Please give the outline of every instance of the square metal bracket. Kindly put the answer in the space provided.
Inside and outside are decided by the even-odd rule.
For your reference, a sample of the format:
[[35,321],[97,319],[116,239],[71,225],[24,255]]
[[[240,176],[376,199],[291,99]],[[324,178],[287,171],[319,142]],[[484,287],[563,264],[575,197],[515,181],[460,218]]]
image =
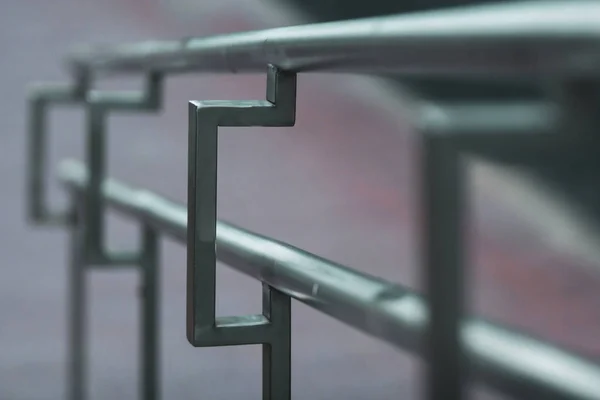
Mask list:
[[70,105],[79,104],[84,101],[86,92],[89,86],[88,73],[77,73],[75,77],[75,84],[48,84],[38,85],[30,90],[28,98],[28,151],[27,158],[28,164],[27,181],[27,217],[30,222],[37,225],[68,225],[69,211],[63,211],[53,210],[48,203],[46,185],[47,157],[48,112],[50,107],[57,105]]
[[113,112],[154,112],[160,109],[162,104],[163,82],[163,73],[149,73],[145,78],[145,82],[143,91],[124,92],[102,91],[93,90],[88,92],[86,98],[87,113],[86,160],[89,170],[89,187],[86,193],[84,204],[85,229],[83,233],[86,252],[87,263],[95,265],[110,266],[118,266],[130,264],[134,264],[138,254],[109,254],[104,246],[105,226],[105,211],[101,193],[101,185],[105,178],[106,140],[106,125],[109,114]]
[[264,316],[222,318],[215,320],[216,249],[217,203],[217,150],[219,126],[293,126],[295,122],[296,74],[278,70],[271,65],[267,74],[267,101],[213,101],[189,102],[188,230],[187,259],[188,286],[187,297],[187,337],[193,346],[234,345],[241,341],[247,342],[249,335],[243,334],[232,336],[227,332],[234,330],[257,331],[268,325],[268,319]]
[[289,297],[266,285],[263,286],[263,314],[231,317],[216,317],[215,304],[216,289],[217,213],[217,163],[218,127],[263,126],[294,126],[296,110],[296,74],[280,70],[269,65],[267,77],[267,92],[265,101],[213,101],[189,102],[188,207],[187,260],[187,339],[195,347],[263,344],[263,399],[284,400],[290,398],[291,375],[290,370],[290,319],[291,309]]

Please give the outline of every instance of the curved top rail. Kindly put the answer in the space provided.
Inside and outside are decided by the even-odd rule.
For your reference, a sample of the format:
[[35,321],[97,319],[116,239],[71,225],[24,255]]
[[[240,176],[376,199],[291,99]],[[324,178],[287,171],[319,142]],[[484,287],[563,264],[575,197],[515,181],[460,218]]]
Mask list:
[[151,70],[168,73],[197,72],[262,72],[268,64],[299,72],[310,71],[363,73],[376,72],[397,72],[408,76],[431,75],[463,76],[482,75],[553,75],[586,76],[599,74],[600,68],[600,1],[573,1],[532,1],[507,4],[478,6],[330,23],[313,24],[201,38],[192,38],[176,41],[154,41],[115,46],[91,46],[79,48],[68,57],[68,66],[106,73],[141,72]]

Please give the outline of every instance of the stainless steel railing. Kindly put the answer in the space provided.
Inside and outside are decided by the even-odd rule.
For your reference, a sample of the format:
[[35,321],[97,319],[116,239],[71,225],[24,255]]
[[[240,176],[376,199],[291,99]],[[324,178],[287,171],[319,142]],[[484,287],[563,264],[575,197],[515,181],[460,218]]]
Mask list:
[[[72,85],[39,87],[31,93],[30,138],[29,217],[34,223],[68,225],[72,232],[70,399],[85,399],[85,271],[91,268],[137,266],[143,278],[141,397],[155,400],[159,394],[157,294],[157,256],[159,235],[171,235],[187,243],[187,338],[196,347],[253,344],[263,344],[263,399],[291,398],[290,299],[294,298],[351,325],[398,346],[421,354],[427,362],[426,394],[429,399],[464,399],[467,379],[471,373],[490,386],[519,398],[600,399],[600,367],[545,344],[485,322],[468,320],[464,312],[462,211],[465,186],[462,157],[469,152],[492,154],[508,162],[528,162],[535,153],[537,162],[569,162],[573,157],[593,159],[597,147],[595,91],[600,51],[600,6],[595,2],[530,2],[288,28],[170,42],[152,42],[105,48],[80,48],[66,59],[73,76]],[[475,102],[446,104],[427,98],[415,114],[415,123],[422,133],[424,235],[422,242],[427,299],[400,287],[341,266],[273,240],[216,220],[217,143],[219,126],[292,126],[295,121],[296,75],[309,71],[363,73],[394,71],[406,76],[442,76],[450,78],[525,79],[548,88],[546,98],[533,102]],[[105,177],[105,121],[112,112],[155,112],[160,109],[164,76],[174,73],[226,73],[267,71],[266,101],[195,101],[189,103],[189,174],[187,211],[153,194],[132,189]],[[62,103],[81,104],[87,110],[86,167],[68,163],[60,176],[72,194],[72,208],[64,212],[53,212],[44,200],[46,116],[49,106]],[[263,282],[263,314],[222,318],[215,314],[215,271],[217,258]],[[113,254],[104,247],[104,210],[112,206],[141,222],[142,247],[128,254]],[[108,73],[131,73],[146,76],[146,87],[140,93],[93,91],[93,81]]]

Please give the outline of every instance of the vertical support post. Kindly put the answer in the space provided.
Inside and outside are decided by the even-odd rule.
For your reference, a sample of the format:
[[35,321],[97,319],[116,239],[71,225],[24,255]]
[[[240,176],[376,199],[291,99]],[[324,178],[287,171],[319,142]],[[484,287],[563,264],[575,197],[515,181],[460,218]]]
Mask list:
[[87,117],[86,156],[90,174],[88,188],[85,193],[85,214],[86,228],[84,234],[84,238],[86,250],[86,255],[90,261],[102,260],[103,256],[104,225],[103,208],[101,192],[101,186],[105,176],[106,118],[105,108],[100,104],[93,104],[88,105],[86,119]]
[[46,100],[40,96],[33,96],[30,100],[29,108],[28,127],[28,158],[29,163],[28,174],[28,216],[30,220],[38,222],[43,220],[47,213],[44,202],[46,190],[44,175],[44,170],[47,164],[45,126],[46,128]]
[[189,343],[194,343],[197,326],[210,327],[215,326],[216,272],[216,242],[217,196],[218,116],[205,114],[204,118],[200,118],[199,113],[202,109],[198,103],[190,102],[188,106],[189,123],[188,166],[188,232],[187,255],[187,322],[186,331]]
[[434,135],[425,135],[424,142],[423,180],[424,230],[423,244],[425,269],[425,284],[428,296],[430,318],[427,336],[427,363],[426,398],[430,400],[465,399],[465,363],[461,340],[461,323],[464,315],[463,294],[463,267],[464,257],[462,201],[463,187],[460,158],[457,151],[451,145],[450,138]]
[[159,273],[158,269],[159,253],[159,246],[157,234],[150,226],[143,226],[142,233],[142,250],[140,262],[141,281],[141,289],[140,294],[142,302],[140,325],[140,400],[156,400],[160,398],[159,341]]
[[82,400],[86,399],[87,381],[86,338],[86,316],[85,312],[87,300],[87,287],[85,279],[85,247],[81,235],[83,225],[81,207],[78,203],[78,197],[74,192],[71,196],[71,204],[72,210],[68,228],[70,236],[70,260],[68,294],[68,309],[69,323],[67,348],[68,352],[68,369],[67,373],[68,381],[68,392],[67,396],[68,400]]
[[290,297],[263,283],[263,314],[270,320],[271,340],[267,343],[263,344],[263,400],[289,400],[291,397],[291,301]]

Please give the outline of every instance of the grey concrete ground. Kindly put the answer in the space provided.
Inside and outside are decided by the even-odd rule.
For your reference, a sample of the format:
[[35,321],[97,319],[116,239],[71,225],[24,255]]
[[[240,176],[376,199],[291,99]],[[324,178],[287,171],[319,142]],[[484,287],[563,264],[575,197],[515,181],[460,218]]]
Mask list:
[[[303,75],[299,80],[298,124],[295,128],[223,129],[221,134],[219,212],[222,217],[250,229],[279,238],[336,261],[415,287],[418,277],[416,246],[417,217],[415,140],[400,114],[400,104],[384,98],[384,91],[368,81],[353,78]],[[84,42],[112,42],[209,34],[282,25],[292,20],[282,11],[269,11],[265,0],[247,1],[192,2],[57,0],[4,0],[0,5],[0,87],[2,91],[0,143],[1,222],[0,229],[0,400],[51,400],[64,398],[66,331],[66,233],[58,229],[34,229],[24,223],[25,86],[34,80],[65,80],[59,57],[73,44]],[[475,233],[472,304],[476,312],[532,332],[598,359],[600,326],[600,281],[587,261],[550,249],[539,234],[527,231],[496,198],[488,180],[478,181],[474,197]],[[293,387],[295,399],[372,399],[417,398],[420,365],[412,358],[295,303],[293,325]],[[178,200],[185,201],[187,100],[195,99],[263,98],[264,76],[186,76],[169,79],[163,113],[155,116],[118,116],[110,120],[110,175]],[[162,262],[162,376],[164,399],[259,399],[260,365],[259,348],[193,349],[184,338],[184,251],[180,244],[164,242]],[[131,271],[94,272],[91,277],[91,399],[134,399],[137,344],[136,275]],[[223,267],[219,273],[219,314],[257,312],[260,304],[260,285]],[[52,114],[52,164],[66,156],[81,157],[83,117],[77,109],[60,110]],[[136,225],[111,217],[111,245],[121,249],[136,245]],[[52,200],[58,205],[64,200],[58,187],[52,183]],[[112,81],[111,87],[133,87],[136,82]]]

